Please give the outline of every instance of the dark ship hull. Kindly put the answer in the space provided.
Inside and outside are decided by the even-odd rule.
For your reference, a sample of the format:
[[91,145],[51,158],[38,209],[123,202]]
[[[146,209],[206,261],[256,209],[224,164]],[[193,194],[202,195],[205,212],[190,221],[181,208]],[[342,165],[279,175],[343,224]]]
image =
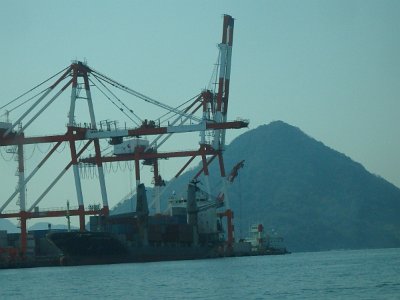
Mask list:
[[220,256],[218,252],[218,248],[213,246],[194,246],[178,244],[162,245],[133,245],[129,242],[120,240],[115,234],[106,232],[55,232],[47,235],[47,239],[55,245],[62,253],[60,260],[60,265],[73,265],[104,264],[134,262],[142,262],[197,259],[214,258]]

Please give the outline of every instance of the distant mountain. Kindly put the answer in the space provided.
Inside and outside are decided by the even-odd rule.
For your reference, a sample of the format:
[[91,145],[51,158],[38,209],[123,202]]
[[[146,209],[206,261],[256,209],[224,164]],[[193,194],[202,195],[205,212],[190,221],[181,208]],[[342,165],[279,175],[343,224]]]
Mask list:
[[[68,229],[67,225],[59,224],[53,224],[46,222],[39,222],[37,223],[36,223],[31,226],[30,226],[28,230],[32,231],[35,230],[48,230],[49,226],[49,224],[51,225],[51,229]],[[71,226],[71,229],[77,229],[77,227]]]
[[19,232],[19,228],[11,222],[9,220],[5,219],[0,219],[0,230],[5,230],[9,233],[15,233]]
[[[5,230],[9,233],[20,233],[20,229],[15,225],[13,223],[6,219],[0,219],[0,230]],[[28,228],[29,231],[38,230],[47,230],[48,228],[48,222],[40,222],[34,224]],[[51,229],[67,229],[67,226],[62,224],[51,224]],[[71,226],[71,229],[78,229],[77,227]]]
[[[306,135],[299,129],[280,121],[276,121],[249,131],[239,136],[227,147],[224,156],[227,172],[238,162],[245,159],[245,167],[239,171],[239,176],[231,187],[229,193],[230,204],[235,213],[236,237],[245,236],[251,223],[261,222],[268,230],[275,230],[284,237],[288,248],[292,251],[314,251],[319,250],[400,247],[400,189],[381,178],[368,172],[362,165]],[[185,186],[194,174],[194,171],[186,173],[168,188],[164,195],[169,195],[173,191],[185,190]],[[130,210],[131,204],[127,202],[120,205],[116,211],[120,212]],[[210,168],[212,174],[218,174],[218,166],[215,162]],[[211,182],[220,183],[218,176],[212,175]]]
[[[246,165],[240,175],[240,185],[232,185],[232,207],[241,214],[243,221],[249,223],[255,212],[267,228],[276,228],[285,238],[291,250],[323,250],[349,248],[390,247],[400,247],[400,189],[379,177],[370,173],[360,164],[353,161],[345,155],[331,149],[303,133],[297,128],[278,121],[250,131],[240,136],[231,143],[225,157],[228,165],[240,159],[246,159]],[[241,187],[241,197],[236,197]]]

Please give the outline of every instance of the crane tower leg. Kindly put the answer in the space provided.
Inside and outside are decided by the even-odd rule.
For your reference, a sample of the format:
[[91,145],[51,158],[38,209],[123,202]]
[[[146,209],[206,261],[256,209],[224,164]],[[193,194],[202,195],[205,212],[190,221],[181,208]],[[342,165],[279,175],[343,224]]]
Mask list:
[[[137,153],[135,153],[135,169],[136,187],[136,195],[138,200],[139,194],[138,195],[138,190],[140,183],[140,160]],[[132,211],[133,209],[133,203],[132,205]],[[133,202],[133,197],[132,200]]]
[[25,184],[24,157],[24,153],[23,144],[18,144],[18,171],[19,179],[18,183],[19,193],[20,217],[20,225],[21,233],[20,237],[21,241],[21,246],[20,250],[23,257],[26,253],[27,241],[27,231],[25,211],[26,211],[26,201]]
[[206,156],[205,154],[202,154],[202,161],[204,174],[204,178],[207,191],[208,195],[211,195],[211,189],[209,179],[209,174],[208,165],[207,161]]
[[[104,214],[108,215],[109,211],[108,199],[106,187],[105,183],[105,179],[103,167],[101,160],[100,144],[98,139],[95,139],[94,142],[96,159],[96,163],[98,170],[99,180],[102,199],[103,205]],[[95,116],[89,82],[87,72],[84,72],[84,81],[86,94],[91,122],[92,129],[96,129],[96,121]]]
[[78,202],[79,208],[79,216],[80,230],[83,231],[85,230],[85,220],[84,207],[82,190],[80,176],[78,165],[76,150],[75,141],[71,140],[70,143],[71,156],[72,160],[71,159],[72,164],[75,182],[75,185]]
[[155,158],[153,166],[154,168],[154,179],[155,197],[155,208],[156,214],[160,214],[161,212],[160,194],[160,190],[162,183],[159,175],[159,171],[158,160],[156,159]]

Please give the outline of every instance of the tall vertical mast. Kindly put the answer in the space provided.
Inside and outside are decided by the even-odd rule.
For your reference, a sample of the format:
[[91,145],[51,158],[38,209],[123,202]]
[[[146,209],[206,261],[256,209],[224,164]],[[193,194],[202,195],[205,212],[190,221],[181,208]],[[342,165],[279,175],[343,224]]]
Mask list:
[[83,231],[85,230],[85,222],[84,207],[82,189],[78,164],[76,149],[75,141],[73,138],[74,131],[73,127],[75,126],[75,105],[77,97],[77,88],[78,82],[79,64],[73,64],[71,70],[72,68],[72,75],[73,79],[72,84],[71,99],[69,115],[68,133],[71,137],[70,142],[69,140],[72,161],[76,192],[77,196],[80,214],[79,213],[80,226],[80,230]]
[[[220,123],[227,121],[227,116],[229,93],[230,76],[233,38],[234,19],[228,15],[224,15],[222,41],[219,45],[220,53],[220,63],[217,102],[215,117],[215,121]],[[219,150],[218,159],[219,159],[220,171],[223,183],[223,189],[225,197],[225,205],[227,209],[224,214],[227,218],[227,229],[228,237],[227,244],[229,249],[231,249],[234,241],[234,236],[233,213],[230,208],[227,187],[227,183],[223,158],[222,153],[225,147],[225,134],[226,130],[222,129],[215,132],[213,147]]]
[[[232,49],[233,41],[233,37],[234,19],[228,15],[224,15],[222,42],[218,46],[220,51],[219,60],[219,77],[217,99],[217,103],[215,115],[215,121],[219,123],[226,122],[227,118],[227,113],[229,93],[229,89],[231,66]],[[215,133],[214,141],[213,145],[215,149],[219,149],[223,150],[225,145],[225,130],[217,130]]]
[[71,67],[72,75],[72,86],[71,93],[70,108],[68,116],[69,117],[69,121],[68,126],[74,126],[75,122],[75,107],[77,95],[76,96],[77,90],[77,79],[78,75],[77,64],[73,64]]

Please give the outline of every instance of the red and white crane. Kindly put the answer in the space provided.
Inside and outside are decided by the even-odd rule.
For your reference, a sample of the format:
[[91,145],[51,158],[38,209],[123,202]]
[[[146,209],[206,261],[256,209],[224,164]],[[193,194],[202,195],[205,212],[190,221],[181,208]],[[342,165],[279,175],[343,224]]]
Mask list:
[[[0,218],[18,218],[21,223],[21,254],[26,252],[27,234],[26,223],[28,219],[51,217],[79,216],[80,230],[85,230],[85,216],[97,214],[109,215],[109,208],[105,177],[103,167],[104,163],[124,161],[134,161],[136,186],[141,183],[140,162],[152,166],[155,186],[158,195],[163,182],[159,170],[158,159],[189,157],[189,159],[178,172],[176,177],[180,175],[196,157],[200,157],[202,162],[201,172],[205,174],[205,182],[210,195],[209,173],[208,166],[214,159],[218,158],[221,176],[226,183],[223,155],[226,129],[240,129],[248,126],[248,121],[242,120],[228,121],[227,117],[234,20],[230,15],[224,15],[222,42],[219,46],[219,72],[218,93],[206,89],[182,107],[173,107],[151,98],[128,87],[93,69],[85,63],[76,61],[59,73],[0,108],[3,109],[24,100],[18,107],[35,99],[35,102],[19,116],[14,123],[0,122],[0,147],[16,146],[18,161],[18,187],[0,207]],[[69,88],[71,88],[67,128],[64,134],[33,136],[25,136],[26,129]],[[59,147],[63,143],[69,144],[70,161],[53,179],[42,193],[31,205],[27,207],[25,193],[27,184]],[[41,201],[71,167],[73,172],[78,208],[41,211],[35,209]],[[109,122],[99,124],[96,120],[91,88],[96,88],[127,117],[134,122],[137,126],[120,128],[116,126],[112,127]],[[99,181],[102,203],[102,208],[85,209],[79,164],[87,164],[96,166]],[[116,95],[116,91],[121,91],[165,110],[176,117],[172,122],[163,123],[161,119],[141,119]],[[172,135],[189,132],[200,132],[200,143],[197,149],[184,151],[180,150],[165,152],[157,151]],[[50,144],[51,148],[29,175],[25,175],[24,156],[24,146],[32,144]],[[89,115],[87,122],[78,122],[76,115],[76,99],[84,99],[87,103]],[[8,213],[4,211],[17,194],[19,195],[19,212]],[[103,155],[102,143],[105,139],[114,146],[114,155]],[[54,77],[58,78],[42,91],[31,97],[31,93]],[[213,132],[214,136],[211,142],[206,141],[206,132]],[[87,156],[89,144],[94,146],[94,155]],[[160,212],[159,196],[156,202],[156,213]],[[131,147],[131,151],[116,150],[125,147]],[[77,143],[83,141],[83,146],[79,148]],[[226,185],[223,191],[227,200]],[[148,142],[143,142],[142,137],[148,138]],[[23,98],[30,96],[28,100]]]

